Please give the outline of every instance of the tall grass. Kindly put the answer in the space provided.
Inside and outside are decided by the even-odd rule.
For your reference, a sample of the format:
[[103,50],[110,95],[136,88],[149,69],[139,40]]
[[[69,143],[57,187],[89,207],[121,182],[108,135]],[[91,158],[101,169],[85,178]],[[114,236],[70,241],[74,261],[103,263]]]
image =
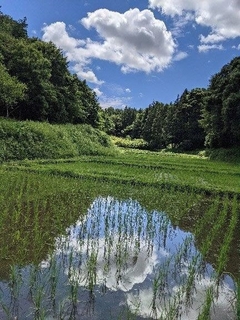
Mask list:
[[28,121],[18,121],[2,119],[0,117],[0,162],[12,160],[33,159],[42,159],[46,158],[51,159],[75,157],[81,155],[99,155],[114,154],[115,152],[114,147],[109,138],[106,134],[88,125],[52,125],[47,123],[43,123]]

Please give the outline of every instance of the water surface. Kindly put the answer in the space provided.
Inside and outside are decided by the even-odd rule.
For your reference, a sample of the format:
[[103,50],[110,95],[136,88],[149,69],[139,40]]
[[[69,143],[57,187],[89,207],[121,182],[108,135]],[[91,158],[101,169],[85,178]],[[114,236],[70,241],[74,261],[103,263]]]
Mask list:
[[219,279],[212,265],[206,262],[195,245],[196,241],[193,234],[184,231],[173,225],[165,212],[153,211],[148,211],[133,199],[123,200],[108,196],[95,198],[85,215],[81,214],[78,220],[67,228],[64,234],[55,238],[54,248],[42,262],[38,265],[31,263],[26,266],[16,266],[11,267],[10,279],[0,282],[1,300],[0,319],[51,319],[182,319],[198,319],[199,315],[209,308],[211,319],[236,319],[234,311],[236,299],[235,293],[236,289],[233,279],[228,275],[224,275]]

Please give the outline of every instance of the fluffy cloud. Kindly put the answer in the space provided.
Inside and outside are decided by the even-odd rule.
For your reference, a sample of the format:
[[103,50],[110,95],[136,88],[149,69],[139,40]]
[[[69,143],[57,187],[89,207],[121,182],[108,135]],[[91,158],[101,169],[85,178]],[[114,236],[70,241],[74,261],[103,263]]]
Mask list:
[[72,38],[68,33],[66,25],[62,22],[57,22],[50,25],[46,25],[43,29],[43,41],[51,41],[64,50],[68,59],[76,64],[77,73],[81,76],[87,76],[88,80],[94,83],[100,83],[94,73],[85,67],[91,63],[92,59],[97,59],[109,61],[121,66],[122,73],[137,71],[142,71],[148,73],[155,71],[161,71],[170,64],[176,47],[171,32],[168,31],[164,22],[156,19],[150,10],[145,10],[141,11],[136,8],[123,13],[113,12],[106,9],[100,9],[88,14],[88,16],[82,19],[81,22],[85,28],[89,29],[94,28],[100,37],[101,41],[93,41],[89,38],[85,40]]
[[92,70],[88,68],[88,64],[92,61],[91,60],[87,51],[85,48],[90,40],[75,39],[68,34],[66,24],[63,22],[56,22],[49,25],[45,25],[42,30],[43,30],[43,35],[42,37],[43,41],[49,42],[50,41],[63,50],[69,61],[74,63],[73,70],[79,77],[88,81],[100,85],[105,81],[98,80],[96,76]]
[[238,46],[234,46],[231,48],[235,49],[240,50],[240,44]]
[[96,94],[98,98],[102,96],[103,94],[103,92],[98,88],[94,88],[93,90]]
[[175,45],[171,33],[167,29],[163,21],[157,20],[149,9],[141,11],[136,8],[128,11],[122,14],[117,12],[113,12],[106,9],[100,9],[92,13],[88,13],[87,17],[81,20],[82,24],[88,29],[95,28],[103,40],[103,42],[94,43],[94,50],[91,55],[92,57],[111,61],[123,66],[122,72],[139,71],[149,72],[154,71],[160,71],[167,67],[170,62],[175,49]]
[[78,76],[79,78],[84,79],[89,82],[99,85],[103,84],[104,82],[105,81],[99,80],[98,80],[96,76],[92,70],[84,66],[83,64],[79,63],[78,65],[78,63],[74,65],[73,70]]
[[184,16],[189,12],[193,13],[193,18],[197,24],[211,28],[210,34],[205,37],[202,34],[200,40],[203,43],[215,43],[230,38],[235,38],[240,36],[240,0],[234,0],[226,2],[225,0],[217,0],[213,1],[205,0],[171,0],[167,1],[163,0],[149,0],[149,4],[150,8],[157,8],[167,15],[174,17],[179,16],[179,17]]

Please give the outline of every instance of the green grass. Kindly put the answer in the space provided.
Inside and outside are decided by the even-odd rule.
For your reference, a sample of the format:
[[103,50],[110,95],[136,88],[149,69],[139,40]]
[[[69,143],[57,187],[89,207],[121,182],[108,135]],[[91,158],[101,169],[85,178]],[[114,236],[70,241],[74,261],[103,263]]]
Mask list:
[[30,121],[17,121],[0,118],[0,163],[6,161],[28,159],[51,159],[75,157],[81,155],[96,155],[115,154],[116,151],[108,136],[104,133],[87,125],[73,125],[69,124],[65,125],[52,125],[47,123],[43,123]]

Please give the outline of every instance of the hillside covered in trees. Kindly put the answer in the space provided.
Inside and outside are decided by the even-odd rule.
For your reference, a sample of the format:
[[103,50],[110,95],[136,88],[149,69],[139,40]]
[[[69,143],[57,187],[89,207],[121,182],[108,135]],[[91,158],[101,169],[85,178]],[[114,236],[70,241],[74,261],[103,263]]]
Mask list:
[[122,110],[118,110],[111,108],[106,109],[104,113],[107,133],[121,137],[142,138],[147,141],[150,149],[160,149],[168,146],[183,150],[192,150],[206,147],[211,148],[219,148],[240,147],[240,57],[236,57],[228,64],[223,67],[220,72],[212,76],[208,88],[196,88],[190,91],[186,90],[173,103],[165,104],[155,101],[143,110],[138,110],[127,107]]
[[135,109],[127,106],[123,109],[115,109],[111,107],[103,110],[98,101],[95,93],[87,84],[85,80],[81,80],[75,75],[70,73],[68,63],[61,50],[52,43],[48,43],[36,38],[29,38],[27,34],[27,25],[26,18],[16,21],[0,12],[0,116],[20,120],[46,121],[50,123],[63,124],[69,123],[76,124],[87,124],[100,129],[111,135],[121,137],[140,138],[145,140],[149,149],[159,149],[169,147],[185,150],[194,150],[206,147],[213,148],[224,148],[240,146],[240,57],[235,58],[221,69],[219,73],[212,76],[208,88],[196,88],[190,91],[186,89],[174,102],[167,104],[155,101],[144,109]]
[[68,68],[68,63],[61,51],[52,43],[47,43],[35,38],[29,38],[27,35],[27,26],[26,19],[15,21],[9,16],[0,13],[0,108],[0,116],[9,117],[21,120],[30,120],[47,121],[51,123],[71,123],[76,124],[85,123],[98,127],[100,107],[95,94],[88,86],[85,81],[79,80],[76,75],[72,75]]

